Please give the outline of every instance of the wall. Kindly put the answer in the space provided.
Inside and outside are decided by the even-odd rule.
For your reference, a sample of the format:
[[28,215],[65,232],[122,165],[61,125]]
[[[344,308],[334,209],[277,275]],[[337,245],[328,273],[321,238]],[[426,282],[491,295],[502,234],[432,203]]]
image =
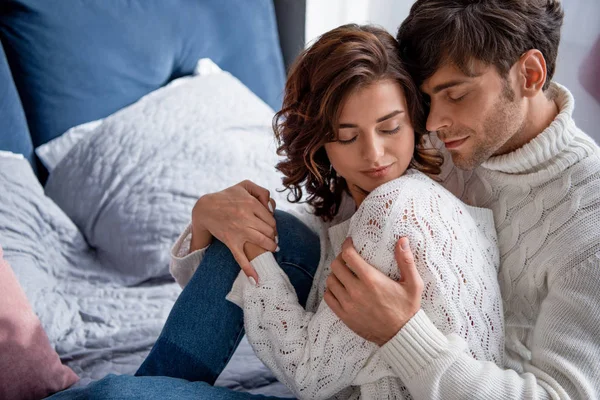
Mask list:
[[[597,82],[600,78],[600,54],[596,54],[596,65],[585,65],[584,63],[596,41],[600,41],[600,0],[563,0],[565,15],[562,37],[554,80],[568,87],[572,92],[576,101],[574,116],[578,126],[600,142],[600,92],[594,97],[590,92],[590,83],[583,85],[580,78],[580,70],[585,67],[590,80]],[[360,23],[372,23],[382,26],[394,35],[401,21],[408,15],[412,1],[401,0],[306,0],[306,42],[309,43],[321,34],[340,25],[351,22]],[[600,44],[596,50],[600,53]]]

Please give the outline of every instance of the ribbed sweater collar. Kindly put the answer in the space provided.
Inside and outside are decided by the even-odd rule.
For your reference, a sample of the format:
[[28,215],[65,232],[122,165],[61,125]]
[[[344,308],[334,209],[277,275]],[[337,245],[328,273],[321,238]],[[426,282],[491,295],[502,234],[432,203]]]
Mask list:
[[559,113],[551,124],[535,138],[522,147],[508,154],[492,157],[481,165],[485,169],[512,174],[520,174],[534,172],[547,167],[549,163],[557,162],[560,170],[564,170],[570,166],[570,160],[557,157],[571,145],[575,138],[578,130],[572,117],[574,106],[574,99],[569,90],[559,84],[553,83],[557,92],[555,101],[559,109]]

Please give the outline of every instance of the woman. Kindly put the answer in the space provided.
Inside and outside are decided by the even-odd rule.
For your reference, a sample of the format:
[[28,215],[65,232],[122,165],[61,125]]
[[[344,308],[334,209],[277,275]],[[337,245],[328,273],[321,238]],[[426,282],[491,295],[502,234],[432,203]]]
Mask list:
[[[284,184],[292,193],[294,201],[300,201],[305,190],[315,215],[328,222],[321,233],[321,258],[306,310],[298,300],[294,287],[272,253],[250,243],[243,248],[259,277],[247,280],[241,274],[227,297],[243,309],[247,336],[259,358],[300,398],[328,398],[332,396],[378,398],[386,392],[401,393],[403,384],[391,375],[389,367],[377,354],[378,346],[365,341],[340,322],[323,300],[326,279],[335,280],[328,267],[340,250],[343,239],[349,235],[365,260],[389,275],[399,277],[394,260],[394,245],[400,237],[407,236],[415,248],[425,285],[422,307],[446,335],[453,332],[466,338],[473,357],[502,363],[502,311],[496,276],[499,263],[491,212],[466,206],[422,172],[438,174],[441,160],[435,151],[425,149],[424,113],[419,101],[419,93],[402,66],[394,39],[382,29],[350,25],[338,28],[325,34],[298,58],[287,81],[283,108],[275,117],[274,128],[281,145],[279,152],[286,157],[277,167],[285,175]],[[187,264],[176,259],[171,267],[174,275],[183,286],[198,262]],[[205,230],[205,238],[192,235],[193,249],[206,247],[211,235]],[[345,211],[341,205],[347,193],[352,197]],[[187,254],[189,247],[179,244],[174,248]],[[427,264],[436,265],[437,270],[427,268]]]
[[[424,284],[421,307],[444,334],[454,333],[464,337],[474,358],[503,363],[503,326],[500,296],[496,278],[499,261],[491,212],[466,206],[422,172],[437,175],[442,161],[435,151],[426,148],[424,114],[417,88],[403,68],[395,40],[383,30],[367,26],[346,25],[328,32],[300,55],[287,80],[283,109],[275,116],[274,128],[281,145],[278,152],[286,157],[278,166],[294,201],[300,201],[306,191],[308,203],[323,223],[319,237],[291,215],[279,212],[265,213],[270,204],[267,195],[246,181],[247,188],[256,195],[255,202],[266,206],[255,213],[251,228],[223,226],[206,214],[209,204],[225,197],[238,200],[240,187],[198,200],[190,226],[174,245],[171,272],[184,288],[158,341],[136,375],[162,375],[212,384],[231,356],[245,330],[255,353],[298,398],[406,398],[408,393],[378,351],[379,346],[356,335],[338,319],[324,301],[326,281],[333,290],[340,283],[330,271],[330,264],[340,252],[343,240],[349,236],[365,260],[389,276],[399,278],[393,251],[399,237],[409,237]],[[212,236],[243,246],[243,256],[230,250]],[[240,262],[250,278],[238,273],[237,260],[250,259],[253,269]],[[231,303],[222,300],[226,292]]]

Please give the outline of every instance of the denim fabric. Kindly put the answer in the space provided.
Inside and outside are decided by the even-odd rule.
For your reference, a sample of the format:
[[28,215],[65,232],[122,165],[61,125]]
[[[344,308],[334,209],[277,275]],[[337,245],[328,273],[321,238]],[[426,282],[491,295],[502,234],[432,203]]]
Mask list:
[[[194,381],[202,381],[213,384],[228,362],[244,334],[242,309],[224,299],[241,269],[228,249],[222,242],[214,241],[208,249],[198,269],[178,299],[154,347],[136,374],[141,375],[169,376]],[[280,251],[274,256],[286,273],[296,289],[301,305],[305,304],[320,257],[320,244],[318,236],[292,215],[277,210],[275,216],[278,230]]]
[[226,388],[212,386],[205,382],[191,382],[181,379],[166,377],[142,377],[123,375],[109,375],[99,381],[94,382],[83,388],[75,388],[64,391],[47,398],[49,400],[188,400],[256,400],[263,399],[268,400],[277,398],[234,391]]
[[[244,333],[242,309],[224,299],[241,269],[228,249],[222,242],[214,240],[194,275],[177,300],[161,333],[153,348],[134,377],[119,377],[109,376],[83,389],[73,389],[54,396],[52,400],[88,398],[126,399],[130,398],[167,399],[171,392],[177,393],[177,398],[186,398],[187,393],[194,398],[228,399],[259,398],[263,397],[211,386],[230,360]],[[320,258],[320,244],[319,237],[294,216],[277,210],[275,214],[279,239],[280,252],[275,253],[275,258],[289,278],[295,289],[301,304],[305,305]],[[194,386],[189,382],[200,382]]]

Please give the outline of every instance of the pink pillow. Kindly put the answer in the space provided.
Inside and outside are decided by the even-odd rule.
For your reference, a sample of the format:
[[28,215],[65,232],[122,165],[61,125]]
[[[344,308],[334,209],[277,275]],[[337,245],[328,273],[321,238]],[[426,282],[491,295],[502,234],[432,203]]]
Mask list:
[[38,319],[28,302],[26,296],[9,264],[4,260],[2,248],[0,248],[0,398],[5,400],[40,399],[70,386],[79,380],[78,376],[69,368],[61,363],[58,355],[50,344],[49,340]]

